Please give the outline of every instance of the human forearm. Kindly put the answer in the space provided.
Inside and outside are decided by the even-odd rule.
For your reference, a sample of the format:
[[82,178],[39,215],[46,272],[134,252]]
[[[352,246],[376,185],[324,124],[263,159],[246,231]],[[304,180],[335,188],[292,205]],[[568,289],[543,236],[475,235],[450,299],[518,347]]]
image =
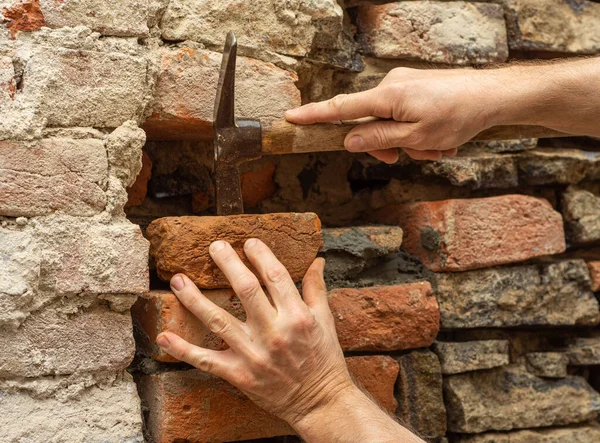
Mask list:
[[600,136],[600,57],[538,65],[512,66],[496,70],[482,71],[487,97],[481,98],[488,101],[490,111],[489,126],[515,124],[540,125],[571,134],[581,135]]
[[358,441],[366,441],[376,443],[400,442],[407,443],[423,443],[423,441],[405,428],[383,411],[355,386],[337,394],[332,401],[315,409],[305,416],[300,418],[291,424],[301,437],[309,443],[323,442],[334,443],[350,443]]

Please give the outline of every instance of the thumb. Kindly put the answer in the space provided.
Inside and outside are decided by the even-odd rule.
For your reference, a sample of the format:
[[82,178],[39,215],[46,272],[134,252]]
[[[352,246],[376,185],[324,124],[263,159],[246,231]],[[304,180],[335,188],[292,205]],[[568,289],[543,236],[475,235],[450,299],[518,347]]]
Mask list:
[[418,124],[389,121],[376,122],[366,123],[358,125],[354,128],[346,135],[344,143],[347,150],[351,152],[378,151],[393,148],[407,148],[419,149],[415,145],[417,141],[415,137],[415,132]]

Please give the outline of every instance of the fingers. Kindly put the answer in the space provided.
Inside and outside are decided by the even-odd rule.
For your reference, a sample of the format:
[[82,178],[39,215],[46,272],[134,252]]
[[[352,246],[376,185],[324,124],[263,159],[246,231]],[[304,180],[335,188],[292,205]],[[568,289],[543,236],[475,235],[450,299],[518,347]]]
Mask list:
[[248,342],[248,337],[243,329],[241,322],[223,309],[217,306],[203,295],[189,278],[182,274],[177,274],[171,280],[171,288],[175,294],[184,306],[197,317],[201,320],[208,329],[220,337],[233,349],[242,349],[246,347]]
[[276,312],[264,293],[258,280],[254,274],[246,267],[230,244],[224,241],[216,241],[211,244],[209,248],[209,253],[217,265],[223,272],[241,301],[246,311],[248,321],[266,322],[275,317]]
[[310,124],[320,122],[334,122],[342,120],[351,120],[369,116],[388,117],[390,112],[385,105],[386,97],[380,90],[375,89],[371,89],[366,91],[350,94],[343,94],[326,101],[312,103],[290,110],[285,113],[285,118],[290,122],[300,124]]
[[382,121],[378,122],[366,123],[357,126],[348,133],[344,141],[344,145],[348,151],[353,152],[378,151],[392,148],[407,147],[414,149],[416,144],[420,142],[416,135],[417,123],[406,123],[390,121]]
[[381,161],[388,164],[392,164],[398,161],[399,157],[398,149],[387,149],[385,150],[381,150],[371,151],[367,152],[372,156]]
[[249,239],[244,246],[244,250],[247,257],[259,274],[278,310],[282,308],[290,308],[295,305],[301,300],[300,296],[288,271],[280,262],[269,248],[261,241],[257,239]]
[[156,342],[161,348],[170,355],[179,360],[187,363],[197,368],[223,378],[227,378],[229,370],[233,365],[233,355],[227,351],[215,351],[199,347],[191,344],[177,335],[169,332],[163,332],[157,336]]
[[408,148],[402,148],[405,153],[415,160],[430,160],[437,161],[441,160],[442,156],[442,152],[440,151],[426,150],[428,151],[421,151]]
[[328,298],[327,290],[323,275],[325,263],[325,260],[321,258],[316,258],[313,262],[306,273],[302,282],[302,293],[305,303],[310,307],[322,312],[325,310],[329,311]]

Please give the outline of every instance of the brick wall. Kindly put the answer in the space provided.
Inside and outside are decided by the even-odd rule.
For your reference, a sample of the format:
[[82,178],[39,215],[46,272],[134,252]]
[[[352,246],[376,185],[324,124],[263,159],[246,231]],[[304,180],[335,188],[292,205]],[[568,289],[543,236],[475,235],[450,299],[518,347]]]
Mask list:
[[[301,103],[374,87],[393,66],[449,69],[524,59],[600,54],[600,3],[595,1],[535,0],[369,2],[360,0],[287,1],[173,0],[104,1],[0,0],[0,425],[2,442],[191,441],[220,442],[269,438],[293,442],[292,429],[253,405],[231,386],[163,355],[152,342],[160,330],[172,330],[203,346],[219,349],[225,345],[180,306],[164,281],[182,258],[168,250],[178,240],[194,259],[184,263],[214,301],[243,319],[239,303],[206,258],[205,245],[222,234],[214,218],[214,187],[212,179],[212,110],[225,30],[235,30],[238,39],[237,114],[266,121],[281,118],[285,110]],[[465,144],[457,157],[435,162],[415,162],[403,155],[396,165],[385,166],[368,157],[344,152],[267,157],[244,166],[241,183],[249,219],[235,227],[237,242],[257,226],[299,278],[317,252],[327,259],[326,277],[339,337],[353,376],[384,407],[431,442],[600,442],[597,416],[600,409],[600,308],[594,292],[600,290],[600,142],[585,137],[549,141],[519,140]],[[192,216],[184,233],[167,239],[171,217]]]

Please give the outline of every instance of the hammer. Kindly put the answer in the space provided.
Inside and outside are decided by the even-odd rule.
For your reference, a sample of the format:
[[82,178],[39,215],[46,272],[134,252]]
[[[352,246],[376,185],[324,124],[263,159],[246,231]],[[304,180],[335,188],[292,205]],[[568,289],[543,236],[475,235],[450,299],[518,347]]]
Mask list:
[[[216,96],[214,111],[214,170],[216,194],[216,207],[218,215],[230,215],[243,213],[243,206],[238,165],[242,163],[259,158],[264,155],[335,151],[344,150],[344,139],[348,132],[358,124],[374,119],[365,119],[335,123],[320,123],[309,125],[296,125],[283,120],[262,124],[256,120],[236,118],[234,113],[235,93],[235,74],[237,43],[233,33],[229,32],[226,38]],[[568,136],[566,134],[540,126],[529,126],[509,125],[492,127],[476,135],[472,140],[476,141],[555,137]]]

